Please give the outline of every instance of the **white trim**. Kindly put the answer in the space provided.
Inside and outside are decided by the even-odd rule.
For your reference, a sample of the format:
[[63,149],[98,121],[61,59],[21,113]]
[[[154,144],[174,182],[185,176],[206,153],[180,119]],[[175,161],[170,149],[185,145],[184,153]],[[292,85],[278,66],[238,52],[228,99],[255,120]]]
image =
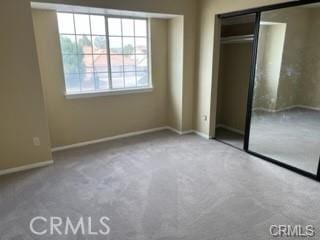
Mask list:
[[13,168],[5,169],[4,170],[0,170],[0,176],[1,176],[13,173],[19,172],[36,168],[44,167],[50,165],[54,163],[53,159],[48,161],[39,162],[35,163],[26,165]]
[[308,105],[293,105],[291,106],[290,106],[278,109],[274,109],[260,108],[253,108],[253,111],[258,111],[256,110],[263,111],[273,113],[275,113],[288,110],[296,108],[301,108],[313,110],[318,111],[320,111],[320,108],[307,106]]
[[199,136],[208,140],[210,139],[209,135],[195,130],[193,130],[194,133]]
[[184,135],[194,133],[206,139],[210,139],[209,136],[203,133],[193,130],[184,131],[180,131],[171,127],[167,126],[163,126],[165,127],[161,127],[155,128],[139,131],[128,133],[113,136],[94,140],[77,143],[69,145],[61,146],[52,148],[51,150],[52,152],[56,152],[74,148],[85,146],[93,144],[105,142],[113,140],[135,136],[158,131],[169,130],[180,135]]
[[316,111],[320,111],[320,108],[318,107],[313,107],[305,105],[298,105],[296,106],[302,108]]
[[193,133],[195,131],[191,130],[185,131],[181,131],[171,127],[167,126],[167,129],[180,135],[184,135]]
[[256,110],[263,111],[273,113],[275,113],[288,110],[299,107],[299,105],[293,105],[291,106],[290,106],[278,109],[274,109],[260,108],[253,108],[253,111],[258,111]]
[[138,135],[142,135],[142,134],[154,132],[168,129],[166,126],[164,127],[154,128],[145,130],[128,133],[103,138],[94,140],[77,143],[69,145],[52,148],[51,151],[54,152],[60,151],[68,149],[80,147],[89,145],[99,143],[105,142],[118,139],[125,138]]
[[36,9],[53,10],[63,12],[77,13],[94,14],[108,15],[121,16],[125,16],[137,18],[154,18],[171,19],[181,15],[174,14],[156,13],[150,12],[134,11],[122,10],[93,7],[82,6],[78,5],[61,4],[55,3],[46,3],[39,1],[31,1],[31,8]]
[[121,95],[131,94],[140,93],[152,92],[153,91],[153,87],[151,85],[150,87],[126,89],[116,90],[100,91],[88,92],[70,93],[65,93],[65,98],[68,99],[89,98],[92,97],[108,96]]
[[228,130],[239,134],[244,135],[244,131],[242,131],[238,129],[232,127],[222,124],[218,124],[217,123],[216,128],[223,128]]
[[254,35],[252,34],[248,34],[250,35],[242,35],[236,36],[222,37],[221,40],[221,44],[230,44],[235,43],[252,42],[254,39]]

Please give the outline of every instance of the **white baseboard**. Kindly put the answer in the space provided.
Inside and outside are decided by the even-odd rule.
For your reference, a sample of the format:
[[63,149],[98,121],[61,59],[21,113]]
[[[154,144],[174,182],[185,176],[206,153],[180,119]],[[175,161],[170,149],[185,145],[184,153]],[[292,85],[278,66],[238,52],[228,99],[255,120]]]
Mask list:
[[262,111],[266,112],[275,113],[283,111],[288,110],[299,107],[299,105],[294,105],[287,107],[278,109],[274,109],[262,108],[253,108],[253,111]]
[[176,133],[180,135],[184,135],[194,133],[194,130],[182,131],[176,129],[168,126],[167,125],[166,129]]
[[193,130],[193,134],[194,133],[199,136],[208,140],[209,139],[210,139],[209,135],[195,130]]
[[55,147],[51,149],[52,152],[56,152],[69,149],[85,146],[93,144],[105,142],[113,140],[135,136],[144,134],[154,132],[165,130],[169,130],[180,135],[184,135],[194,133],[204,138],[209,139],[209,136],[203,133],[193,130],[184,131],[180,131],[171,127],[167,126],[156,128],[155,128],[139,131],[123,134],[118,135],[110,137],[103,138],[89,141],[82,142],[65,146]]
[[[110,137],[99,139],[91,141],[88,141],[70,145],[53,148],[50,150],[53,152],[60,151],[68,149],[75,148],[88,145],[109,141],[117,139],[125,138],[133,136],[140,135],[153,132],[165,130],[169,130],[176,133],[180,135],[184,135],[194,133],[206,139],[209,139],[209,136],[203,133],[193,130],[184,131],[180,131],[171,127],[165,126],[166,127],[162,127],[139,131],[123,134],[118,135]],[[39,162],[22,166],[18,167],[1,170],[0,171],[0,176],[32,169],[43,167],[53,164],[55,162],[52,160],[48,160],[50,161]]]
[[302,108],[316,111],[320,111],[320,108],[316,107],[313,107],[305,105],[298,105],[296,106]]
[[236,133],[243,135],[245,134],[244,131],[242,131],[238,129],[232,127],[222,124],[218,124],[217,123],[216,128],[223,128]]
[[36,168],[44,167],[50,165],[54,163],[54,161],[52,160],[48,160],[50,161],[39,162],[22,166],[18,167],[12,168],[1,170],[0,171],[0,176],[1,176],[13,173],[19,172]]
[[296,108],[302,108],[311,110],[320,111],[320,108],[312,107],[305,105],[294,105],[290,106],[278,109],[274,109],[260,108],[253,108],[253,111],[258,111],[256,110],[263,111],[273,113],[275,113],[288,110]]
[[153,132],[160,131],[168,129],[167,127],[158,127],[160,128],[155,128],[139,131],[117,135],[89,141],[82,142],[74,144],[63,146],[52,148],[51,151],[54,152],[65,150],[69,149],[74,148],[85,146],[93,144],[105,142],[118,139],[125,138],[129,137],[134,136],[140,135]]

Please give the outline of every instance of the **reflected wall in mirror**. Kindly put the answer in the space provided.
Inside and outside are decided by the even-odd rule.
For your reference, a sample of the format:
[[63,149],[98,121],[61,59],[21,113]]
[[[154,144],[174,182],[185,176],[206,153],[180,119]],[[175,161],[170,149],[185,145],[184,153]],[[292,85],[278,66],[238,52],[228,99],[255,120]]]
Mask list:
[[302,6],[274,10],[261,13],[260,29],[258,45],[257,60],[250,131],[249,150],[313,174],[317,173],[320,151],[320,30],[320,5],[304,5]]

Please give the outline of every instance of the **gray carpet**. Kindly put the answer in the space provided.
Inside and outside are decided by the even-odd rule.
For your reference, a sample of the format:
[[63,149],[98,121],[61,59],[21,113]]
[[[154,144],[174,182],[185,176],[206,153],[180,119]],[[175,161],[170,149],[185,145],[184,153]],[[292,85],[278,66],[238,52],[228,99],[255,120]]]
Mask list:
[[[314,181],[282,168],[249,155],[219,142],[206,140],[194,135],[179,136],[168,131],[164,131],[55,153],[54,156],[55,164],[49,167],[3,177],[0,178],[0,240],[63,239],[161,240],[246,240],[273,239],[269,234],[270,224],[313,224],[320,235],[320,184]],[[49,216],[70,216],[76,219],[80,216],[100,217],[105,215],[109,217],[111,230],[109,237],[66,236],[54,236],[38,237],[31,234],[28,227],[29,220],[36,215]]]
[[320,112],[301,108],[295,108],[290,110],[274,113],[270,113],[263,111],[254,111],[252,118],[250,136],[249,149],[253,151],[280,161],[309,172],[316,174],[320,156]]

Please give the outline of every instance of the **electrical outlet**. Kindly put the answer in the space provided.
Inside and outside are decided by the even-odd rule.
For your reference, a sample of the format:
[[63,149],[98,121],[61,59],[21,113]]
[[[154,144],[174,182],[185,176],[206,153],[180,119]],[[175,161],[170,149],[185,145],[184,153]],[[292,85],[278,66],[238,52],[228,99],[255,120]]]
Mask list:
[[38,137],[34,137],[33,140],[34,147],[35,146],[40,146],[41,144],[40,139]]

